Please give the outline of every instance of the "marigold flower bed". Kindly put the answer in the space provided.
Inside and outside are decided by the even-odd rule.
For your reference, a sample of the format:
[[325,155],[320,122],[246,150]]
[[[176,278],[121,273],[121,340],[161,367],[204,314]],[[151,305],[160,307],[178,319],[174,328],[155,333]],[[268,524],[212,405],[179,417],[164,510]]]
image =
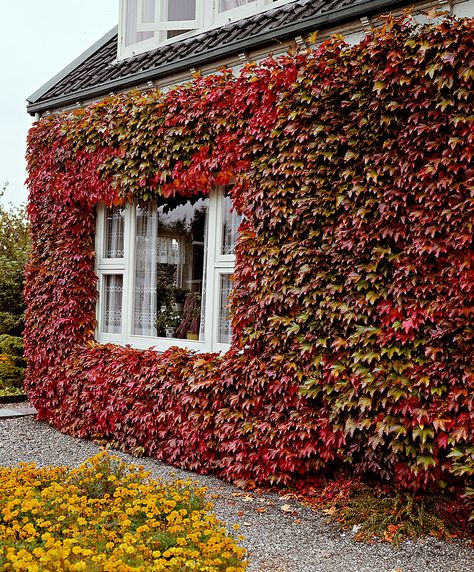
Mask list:
[[209,512],[211,506],[204,498],[205,489],[194,487],[190,481],[178,480],[170,484],[148,478],[150,474],[135,465],[129,466],[117,458],[102,452],[75,469],[64,467],[39,468],[31,464],[23,464],[15,468],[0,468],[0,480],[2,487],[0,498],[0,570],[48,571],[52,570],[83,571],[127,571],[132,570],[232,572],[245,572],[246,564],[243,560],[245,552],[226,531],[215,515]]

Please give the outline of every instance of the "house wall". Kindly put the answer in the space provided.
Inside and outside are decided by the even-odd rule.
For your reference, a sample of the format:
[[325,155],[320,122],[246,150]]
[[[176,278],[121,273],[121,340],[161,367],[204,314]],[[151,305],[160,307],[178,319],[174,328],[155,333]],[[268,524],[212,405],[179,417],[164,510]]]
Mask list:
[[[33,128],[29,139],[30,207],[33,248],[28,271],[26,348],[29,361],[27,391],[40,416],[73,436],[103,438],[128,451],[149,454],[173,464],[239,481],[290,482],[318,470],[346,469],[417,488],[471,474],[474,422],[470,301],[472,297],[472,146],[470,126],[472,82],[472,21],[439,24],[416,35],[398,23],[348,50],[336,39],[315,53],[298,54],[247,68],[238,79],[230,75],[206,77],[161,96],[155,92],[108,98],[88,109],[43,120]],[[96,287],[93,244],[95,206],[176,193],[185,196],[234,178],[233,200],[246,219],[238,243],[233,306],[234,345],[226,355],[192,354],[174,348],[162,354],[94,342]],[[134,173],[146,151],[148,163]]]

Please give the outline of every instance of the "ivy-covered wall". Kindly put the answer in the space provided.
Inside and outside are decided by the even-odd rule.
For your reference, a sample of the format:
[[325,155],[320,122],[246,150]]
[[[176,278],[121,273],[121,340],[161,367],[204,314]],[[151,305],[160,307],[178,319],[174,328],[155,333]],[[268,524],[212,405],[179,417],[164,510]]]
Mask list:
[[[163,94],[152,92],[113,96],[84,109],[40,120],[30,132],[28,149],[32,254],[28,269],[26,350],[29,362],[27,391],[40,416],[68,434],[111,440],[115,445],[202,472],[214,472],[228,479],[262,482],[287,482],[314,471],[347,465],[354,473],[370,474],[408,486],[426,486],[461,473],[467,481],[474,473],[473,291],[473,81],[473,21],[449,20],[417,30],[408,18],[389,22],[359,45],[349,48],[339,37],[314,50],[248,66],[238,78],[225,71]],[[99,202],[147,201],[157,196],[188,195],[233,180],[233,200],[245,217],[238,242],[233,311],[234,343],[227,355],[193,354],[174,348],[163,354],[95,343],[94,206]]]

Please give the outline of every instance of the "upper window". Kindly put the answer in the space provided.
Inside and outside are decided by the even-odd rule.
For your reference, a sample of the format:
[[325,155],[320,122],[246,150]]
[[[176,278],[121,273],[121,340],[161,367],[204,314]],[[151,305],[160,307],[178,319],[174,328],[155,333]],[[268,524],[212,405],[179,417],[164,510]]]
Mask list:
[[294,0],[121,0],[119,35],[119,57],[127,57],[153,49],[160,44],[173,41],[176,37],[185,34],[190,35],[196,31],[248,16],[267,8]]
[[229,346],[232,334],[228,304],[240,218],[233,209],[231,199],[223,188],[208,197],[196,197],[191,200],[175,199],[165,204],[129,205],[125,207],[99,208],[96,239],[97,269],[99,277],[98,327],[97,338],[103,342],[128,343],[138,347],[156,346],[159,350],[175,345],[207,351],[226,350]]

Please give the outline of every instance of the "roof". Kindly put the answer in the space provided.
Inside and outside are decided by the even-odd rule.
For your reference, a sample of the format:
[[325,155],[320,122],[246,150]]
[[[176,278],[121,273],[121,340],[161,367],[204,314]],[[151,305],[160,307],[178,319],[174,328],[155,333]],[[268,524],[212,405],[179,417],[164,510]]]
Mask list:
[[28,98],[28,112],[32,114],[61,107],[96,98],[109,92],[133,87],[192,68],[196,68],[249,50],[261,48],[319,29],[335,26],[359,18],[412,3],[402,0],[296,0],[288,4],[254,15],[157,48],[117,62],[117,27],[111,31],[37,91]]

